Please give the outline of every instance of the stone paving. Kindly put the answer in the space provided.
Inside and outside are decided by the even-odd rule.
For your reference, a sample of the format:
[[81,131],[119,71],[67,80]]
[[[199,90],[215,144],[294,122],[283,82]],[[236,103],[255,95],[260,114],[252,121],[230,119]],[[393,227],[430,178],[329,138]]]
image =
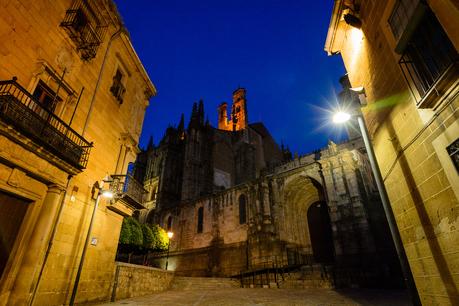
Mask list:
[[370,305],[381,305],[399,306],[410,305],[409,300],[405,292],[394,290],[380,290],[358,289],[334,290],[326,289],[240,289],[222,289],[208,291],[194,290],[186,291],[172,290],[152,295],[122,300],[113,303],[99,304],[108,306],[143,305],[177,306],[182,305],[191,305],[202,306],[213,305],[217,306],[242,305],[248,306],[259,305],[285,306],[296,305]]

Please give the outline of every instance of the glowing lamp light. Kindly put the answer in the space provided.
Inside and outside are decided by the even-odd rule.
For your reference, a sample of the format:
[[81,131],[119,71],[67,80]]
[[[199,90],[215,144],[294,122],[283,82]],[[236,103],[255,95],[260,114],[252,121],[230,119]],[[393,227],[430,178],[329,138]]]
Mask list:
[[337,112],[333,117],[333,121],[335,124],[339,124],[347,122],[349,119],[350,121],[351,115],[349,113],[343,112]]
[[109,199],[113,198],[113,192],[109,190],[105,190],[102,192],[102,196]]
[[170,240],[173,236],[175,234],[172,232],[167,232],[167,235]]

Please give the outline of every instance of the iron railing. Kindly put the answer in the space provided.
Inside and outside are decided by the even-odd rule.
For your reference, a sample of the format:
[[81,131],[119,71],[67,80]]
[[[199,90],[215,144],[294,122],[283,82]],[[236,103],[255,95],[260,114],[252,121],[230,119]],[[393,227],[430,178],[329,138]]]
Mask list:
[[124,198],[132,207],[137,209],[141,209],[145,208],[144,204],[146,200],[146,197],[148,192],[143,186],[143,185],[136,180],[130,175],[111,175],[110,185],[109,189],[113,192],[115,199]]
[[66,15],[60,26],[64,28],[68,33],[71,39],[74,41],[84,60],[89,60],[95,57],[99,46],[102,42],[107,27],[103,22],[103,17],[94,3],[90,4],[88,0],[75,0],[71,8],[67,10]]
[[440,83],[449,83],[441,80],[453,79],[457,78],[458,53],[432,12],[428,11],[425,15],[412,37],[399,61],[400,66],[412,92],[419,105],[427,95],[434,89],[440,92],[442,88],[437,88]]
[[16,82],[16,77],[11,80],[0,81],[0,118],[7,123],[13,126],[19,131],[36,142],[54,155],[80,170],[84,169],[87,164],[92,143],[87,141],[63,121],[50,111],[42,106],[29,92]]

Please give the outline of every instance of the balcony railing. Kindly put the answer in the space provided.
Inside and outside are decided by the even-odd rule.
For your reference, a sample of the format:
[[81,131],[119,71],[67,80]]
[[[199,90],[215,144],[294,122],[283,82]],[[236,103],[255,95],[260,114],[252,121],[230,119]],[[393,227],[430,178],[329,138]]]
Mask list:
[[102,42],[107,27],[103,22],[103,18],[101,14],[94,3],[90,5],[90,2],[86,0],[75,0],[71,8],[67,10],[65,18],[61,23],[61,25],[68,33],[71,39],[74,41],[84,60],[89,60],[95,57],[99,46]]
[[4,81],[0,81],[0,118],[5,122],[13,126],[19,131],[56,156],[76,168],[80,170],[84,169],[87,164],[92,143],[90,143],[82,137],[63,121],[50,111],[43,107],[29,92],[16,82],[16,77],[12,80]]
[[455,48],[431,11],[428,11],[425,15],[422,21],[414,33],[399,62],[400,66],[419,107],[431,107],[435,104],[436,98],[457,80],[459,59],[458,54]]
[[144,204],[146,200],[146,198],[148,191],[144,189],[143,185],[136,180],[130,175],[111,175],[111,180],[109,189],[113,192],[115,200],[122,198],[130,205],[136,209],[141,209],[145,208]]

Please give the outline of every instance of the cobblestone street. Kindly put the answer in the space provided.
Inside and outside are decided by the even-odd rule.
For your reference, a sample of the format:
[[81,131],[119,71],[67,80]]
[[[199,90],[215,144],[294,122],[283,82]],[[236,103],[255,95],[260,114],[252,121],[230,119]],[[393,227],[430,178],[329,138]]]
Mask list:
[[356,289],[338,290],[338,291],[327,289],[219,289],[221,290],[203,291],[202,290],[182,291],[174,290],[152,295],[122,300],[113,303],[99,304],[102,305],[154,305],[167,306],[172,305],[176,306],[181,305],[197,305],[201,306],[208,305],[274,305],[278,306],[283,305],[322,305],[386,305],[395,306],[410,305],[409,300],[405,292],[393,290],[376,290]]

